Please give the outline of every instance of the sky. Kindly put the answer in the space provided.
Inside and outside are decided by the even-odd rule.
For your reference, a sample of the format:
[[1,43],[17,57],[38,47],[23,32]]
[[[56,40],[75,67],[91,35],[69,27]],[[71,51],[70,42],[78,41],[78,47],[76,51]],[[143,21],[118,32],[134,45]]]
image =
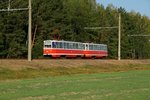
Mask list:
[[130,12],[131,11],[139,12],[141,15],[145,15],[149,17],[150,19],[150,0],[96,0],[97,2],[98,3],[104,5],[106,8],[108,4],[112,4],[116,7],[122,7],[126,9],[126,11]]

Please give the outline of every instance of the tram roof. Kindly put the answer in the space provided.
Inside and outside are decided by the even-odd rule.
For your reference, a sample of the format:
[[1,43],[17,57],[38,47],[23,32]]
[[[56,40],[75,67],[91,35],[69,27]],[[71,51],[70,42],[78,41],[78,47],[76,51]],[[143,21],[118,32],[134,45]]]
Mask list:
[[99,45],[108,46],[106,44],[102,44],[94,43],[82,43],[84,44],[95,45]]
[[71,41],[59,40],[44,40],[44,42],[65,42],[78,43],[83,43],[81,42],[77,42]]
[[[71,41],[59,40],[44,40],[44,42],[64,42],[77,43],[81,43],[83,42],[77,42]],[[95,45],[99,45],[108,46],[106,44],[102,44],[94,43],[83,43],[83,44]]]

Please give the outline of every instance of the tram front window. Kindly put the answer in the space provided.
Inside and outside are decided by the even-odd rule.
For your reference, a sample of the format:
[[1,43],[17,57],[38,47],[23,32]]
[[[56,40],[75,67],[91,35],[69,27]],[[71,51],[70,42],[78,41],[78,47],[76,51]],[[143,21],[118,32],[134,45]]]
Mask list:
[[46,45],[43,47],[47,48],[51,48],[51,45]]

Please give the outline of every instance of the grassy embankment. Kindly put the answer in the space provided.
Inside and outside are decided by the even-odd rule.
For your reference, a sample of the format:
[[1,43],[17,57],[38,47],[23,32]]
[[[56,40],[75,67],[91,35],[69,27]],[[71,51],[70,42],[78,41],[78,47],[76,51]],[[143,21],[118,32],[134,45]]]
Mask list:
[[0,60],[0,81],[4,80],[15,79],[35,78],[39,77],[58,76],[66,75],[81,74],[101,73],[106,72],[116,72],[134,70],[150,70],[150,60],[124,60],[120,61],[112,60],[68,60],[61,60],[57,59],[55,60],[34,60],[31,62],[29,62],[25,60]]

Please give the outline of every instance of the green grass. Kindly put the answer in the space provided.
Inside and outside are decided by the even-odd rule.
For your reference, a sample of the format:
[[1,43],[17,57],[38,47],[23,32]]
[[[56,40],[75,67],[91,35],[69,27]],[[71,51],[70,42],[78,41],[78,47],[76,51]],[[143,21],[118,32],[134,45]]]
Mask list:
[[150,70],[139,70],[137,71],[116,72],[99,73],[95,74],[82,74],[78,75],[62,76],[48,77],[44,77],[32,79],[25,79],[1,81],[0,84],[0,100],[11,100],[9,99],[16,100],[150,100]]

